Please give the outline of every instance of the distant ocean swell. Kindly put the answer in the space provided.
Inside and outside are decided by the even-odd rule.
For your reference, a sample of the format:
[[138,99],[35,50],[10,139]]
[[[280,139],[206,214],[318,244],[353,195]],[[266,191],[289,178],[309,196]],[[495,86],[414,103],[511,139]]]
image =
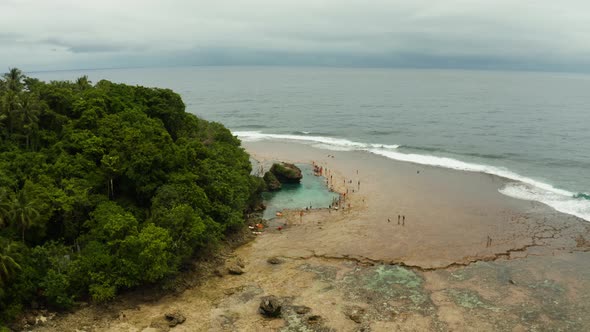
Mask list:
[[[234,135],[244,141],[276,140],[297,142],[311,145],[315,147],[336,151],[365,151],[391,159],[464,171],[485,173],[495,175],[516,181],[507,184],[499,190],[501,194],[520,199],[542,202],[558,211],[590,221],[590,194],[584,193],[575,193],[554,187],[549,184],[523,176],[504,168],[465,162],[455,159],[423,154],[404,153],[397,151],[400,145],[392,145],[356,142],[341,138],[318,136],[302,131],[298,134],[289,135],[281,134],[269,134],[256,131],[233,131]],[[429,149],[421,149],[427,151]]]

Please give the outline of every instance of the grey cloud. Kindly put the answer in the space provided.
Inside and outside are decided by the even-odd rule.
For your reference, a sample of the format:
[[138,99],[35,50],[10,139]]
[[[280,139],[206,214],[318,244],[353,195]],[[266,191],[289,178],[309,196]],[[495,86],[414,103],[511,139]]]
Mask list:
[[22,37],[19,34],[15,33],[0,32],[0,41],[4,43],[5,42],[14,42],[20,38]]
[[0,40],[3,45],[0,55],[0,65],[23,66],[27,69],[63,69],[80,67],[142,65],[241,65],[246,64],[269,65],[382,66],[587,71],[590,67],[590,3],[584,0],[545,1],[481,0],[371,0],[281,0],[222,0],[212,1],[176,0],[164,2],[156,0],[93,0],[73,2],[66,0],[34,0],[6,1],[0,2]]
[[145,50],[146,46],[138,45],[117,43],[97,42],[90,41],[74,42],[65,41],[58,38],[48,38],[38,42],[58,47],[62,47],[73,53],[116,53],[133,52]]

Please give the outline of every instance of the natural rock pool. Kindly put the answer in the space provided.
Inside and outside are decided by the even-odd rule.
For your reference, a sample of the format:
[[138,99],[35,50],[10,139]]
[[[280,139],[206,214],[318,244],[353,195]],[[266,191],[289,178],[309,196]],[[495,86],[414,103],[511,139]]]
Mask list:
[[300,184],[283,184],[281,190],[274,192],[267,192],[263,193],[264,202],[267,207],[263,215],[263,219],[271,219],[275,217],[277,212],[287,209],[305,209],[306,207],[319,208],[328,208],[334,198],[338,199],[338,194],[331,192],[327,186],[324,177],[314,175],[312,165],[306,164],[296,164],[302,171],[303,177]]

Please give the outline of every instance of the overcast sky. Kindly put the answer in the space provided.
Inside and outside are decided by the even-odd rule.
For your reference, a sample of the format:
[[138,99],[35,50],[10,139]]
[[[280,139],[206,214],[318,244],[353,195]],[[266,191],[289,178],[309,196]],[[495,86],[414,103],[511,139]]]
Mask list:
[[0,0],[0,68],[18,67],[26,71],[38,70],[191,65],[297,65],[418,67],[590,71],[590,0],[582,0],[291,0],[70,0]]

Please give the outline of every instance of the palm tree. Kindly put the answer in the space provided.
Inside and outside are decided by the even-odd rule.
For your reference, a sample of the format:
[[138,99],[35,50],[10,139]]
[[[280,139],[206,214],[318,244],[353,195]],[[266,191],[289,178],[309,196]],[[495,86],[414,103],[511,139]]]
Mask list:
[[0,227],[3,227],[5,223],[7,220],[7,215],[10,208],[10,205],[8,200],[8,196],[5,188],[0,188]]
[[8,89],[12,91],[17,93],[21,91],[23,87],[23,85],[22,81],[25,76],[23,75],[22,71],[16,68],[9,68],[9,72],[4,74],[3,76],[6,82]]
[[1,108],[0,111],[0,130],[2,130],[5,126],[4,120],[7,118],[7,115],[1,113]]
[[19,104],[19,119],[22,125],[23,130],[26,140],[26,145],[28,150],[30,143],[30,137],[31,135],[37,127],[38,121],[38,116],[40,113],[40,105],[35,97],[28,93],[22,95],[21,101]]
[[120,170],[120,162],[119,157],[113,153],[108,155],[103,155],[101,162],[102,169],[104,173],[108,179],[107,182],[107,194],[110,199],[114,199],[114,179]]
[[7,118],[7,121],[9,125],[9,134],[12,134],[16,123],[16,115],[20,106],[20,101],[19,94],[11,90],[8,90],[0,101],[2,104],[2,111]]
[[17,263],[11,255],[11,244],[12,243],[9,242],[0,244],[0,285],[3,285],[10,279],[15,275],[17,270],[21,270],[21,266]]
[[36,208],[37,202],[35,199],[29,199],[28,195],[25,192],[25,190],[19,190],[14,196],[10,204],[10,209],[8,213],[8,216],[11,221],[17,224],[17,227],[21,228],[22,234],[22,240],[24,244],[25,238],[25,232],[36,220],[40,215]]
[[81,77],[79,77],[76,81],[76,85],[78,89],[82,91],[88,89],[90,86],[91,88],[91,83],[88,79],[88,77],[89,76],[85,75]]

